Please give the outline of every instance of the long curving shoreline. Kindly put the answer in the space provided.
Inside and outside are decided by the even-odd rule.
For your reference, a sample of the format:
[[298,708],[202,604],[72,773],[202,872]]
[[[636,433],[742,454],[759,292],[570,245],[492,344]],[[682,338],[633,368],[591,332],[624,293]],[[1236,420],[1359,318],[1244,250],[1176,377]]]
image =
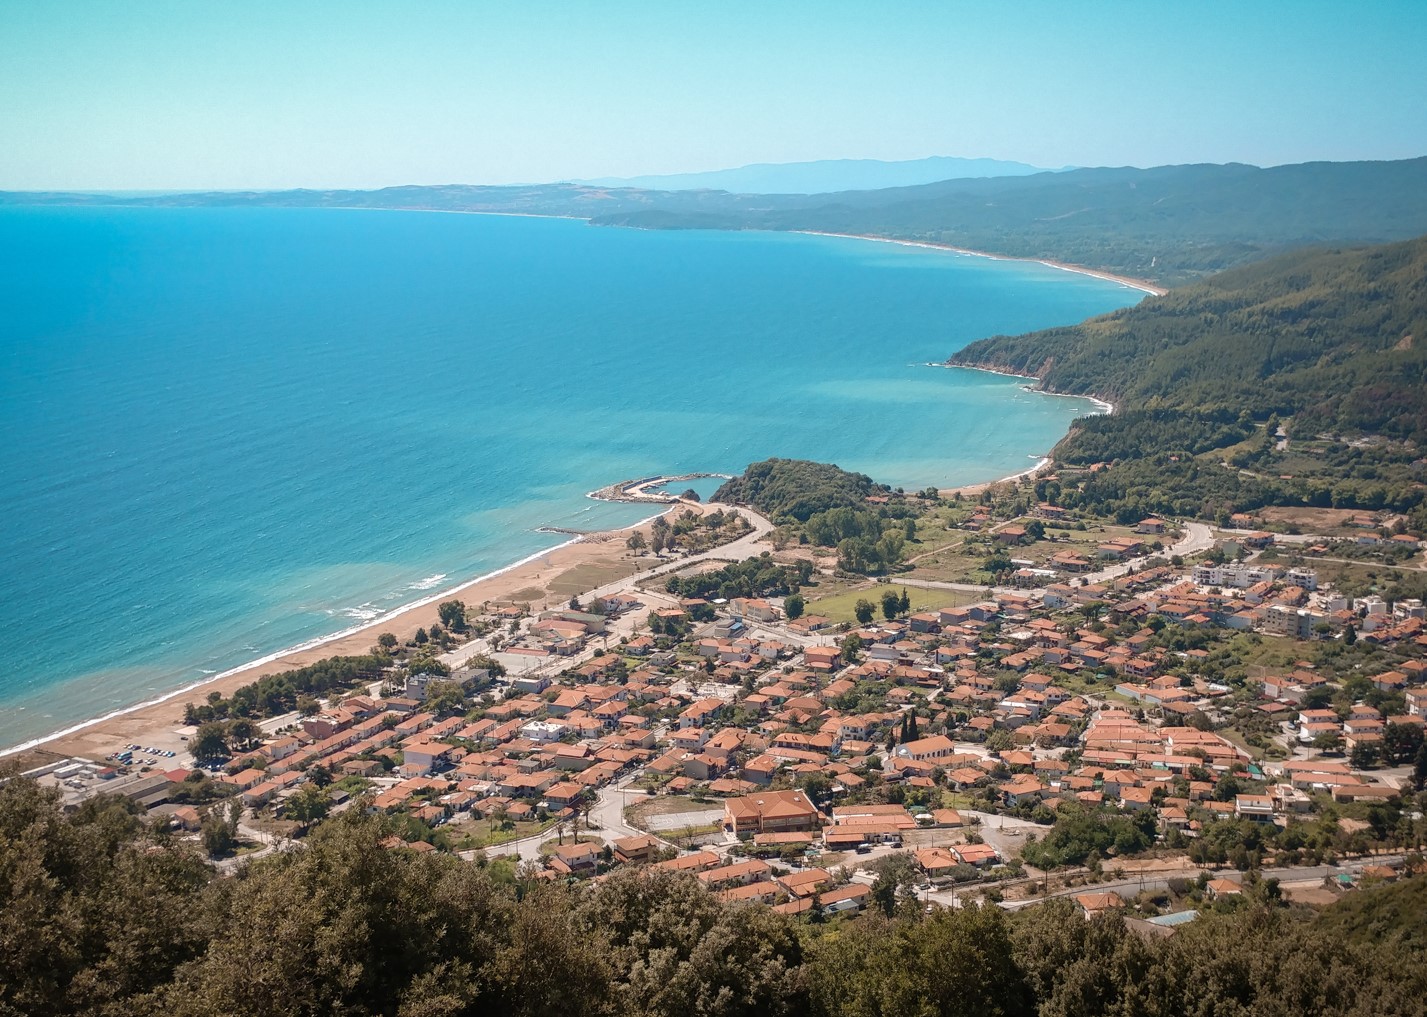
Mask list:
[[622,556],[624,545],[618,538],[639,530],[647,531],[654,520],[665,513],[692,507],[677,501],[632,526],[575,537],[495,570],[425,596],[368,621],[263,656],[132,705],[66,727],[0,750],[0,759],[41,751],[101,758],[119,744],[156,742],[178,723],[174,715],[176,704],[196,695],[216,691],[226,694],[263,676],[304,666],[331,656],[367,653],[377,631],[390,631],[403,641],[438,620],[436,604],[462,594],[471,603],[514,599],[519,594],[539,590],[544,600],[550,596],[548,587],[566,573],[581,566],[613,567]]
[[[388,628],[404,638],[436,619],[435,605],[451,596],[495,600],[551,583],[562,573],[591,562],[608,561],[610,548],[599,545],[628,530],[581,535],[495,570],[438,591],[414,594],[418,599],[369,620],[265,654],[232,667],[160,691],[151,687],[145,699],[79,722],[69,722],[83,707],[62,718],[45,722],[60,728],[0,750],[0,757],[9,757],[46,746],[79,755],[97,755],[96,740],[149,742],[143,735],[124,739],[123,732],[173,727],[180,704],[212,690],[228,690],[267,674],[305,665],[331,655],[366,652],[376,633]],[[948,250],[1003,260],[1020,260],[959,250],[942,245],[875,237],[854,238]],[[535,218],[577,218],[523,213],[428,209],[392,209]],[[646,499],[663,503],[663,497]]]
[[1054,260],[1004,255],[981,251],[930,241],[918,241],[864,234],[854,234],[807,230],[789,231],[803,235],[862,240],[903,246],[937,250],[996,261],[1007,261],[1034,264],[1116,283],[1157,296],[1167,293],[1166,289],[1144,280]]

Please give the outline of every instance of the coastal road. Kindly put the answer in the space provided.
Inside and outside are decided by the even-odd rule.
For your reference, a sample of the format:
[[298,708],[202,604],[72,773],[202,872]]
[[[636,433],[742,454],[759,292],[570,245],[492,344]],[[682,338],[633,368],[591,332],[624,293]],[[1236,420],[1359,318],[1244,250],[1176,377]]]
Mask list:
[[711,502],[704,504],[705,509],[737,513],[753,527],[750,532],[726,544],[665,562],[650,569],[611,583],[592,591],[593,596],[598,597],[622,591],[641,581],[683,569],[694,563],[710,560],[740,561],[760,554],[769,548],[763,545],[763,539],[774,528],[772,522],[760,514],[743,507]]
[[[1113,891],[1125,896],[1132,896],[1143,890],[1162,891],[1167,889],[1170,879],[1196,879],[1201,872],[1208,872],[1211,878],[1233,878],[1242,881],[1244,872],[1234,869],[1216,869],[1204,867],[1186,867],[1181,869],[1148,873],[1141,877],[1123,878],[1061,890],[1023,900],[1005,901],[1000,904],[1005,910],[1018,910],[1051,898]],[[1259,872],[1264,879],[1277,879],[1280,883],[1319,880],[1329,876],[1362,871],[1363,867],[1403,860],[1402,854],[1358,859],[1339,865],[1322,865],[1263,869]],[[942,903],[950,903],[954,891],[947,890],[932,893],[929,899]]]
[[[1184,525],[1185,534],[1178,542],[1159,553],[1158,557],[1189,556],[1210,549],[1214,543],[1213,531],[1207,524],[1187,521]],[[1012,587],[991,587],[987,585],[916,579],[908,577],[894,576],[891,583],[931,589],[942,589],[976,594],[1025,593],[1023,589]],[[1098,583],[1121,577],[1135,569],[1144,568],[1147,558],[1138,558],[1080,577],[1088,584]]]

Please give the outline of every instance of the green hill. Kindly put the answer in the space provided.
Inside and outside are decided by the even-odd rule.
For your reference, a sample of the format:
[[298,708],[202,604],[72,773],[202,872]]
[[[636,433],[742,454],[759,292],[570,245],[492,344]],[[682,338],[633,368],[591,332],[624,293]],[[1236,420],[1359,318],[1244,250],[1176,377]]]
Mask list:
[[728,228],[826,231],[935,242],[1018,257],[1059,260],[1170,283],[1181,282],[1307,244],[1372,243],[1406,239],[1427,232],[1427,158],[1390,162],[1310,163],[1262,169],[1244,165],[1187,165],[1150,168],[1100,168],[1008,178],[952,180],[920,186],[813,196],[707,197],[695,214],[687,214],[661,195],[650,195],[647,209],[611,209],[597,224],[668,228]]
[[796,520],[804,523],[814,514],[841,507],[865,508],[867,496],[880,489],[869,476],[843,471],[836,466],[812,461],[774,458],[749,465],[743,475],[726,481],[713,495],[713,501],[748,505],[776,521]]
[[1208,414],[1294,415],[1296,433],[1325,431],[1366,432],[1419,441],[1427,440],[1427,237],[1374,248],[1300,251],[1230,271],[1129,308],[1075,325],[1016,336],[998,336],[973,343],[950,358],[950,364],[983,367],[1036,377],[1047,391],[1096,395],[1118,403],[1122,410],[1174,410]]
[[456,185],[391,187],[373,191],[309,190],[110,196],[93,194],[0,192],[0,203],[69,205],[351,207],[508,212],[579,217],[600,225],[666,229],[748,229],[825,231],[934,242],[1017,257],[1059,260],[1173,284],[1305,245],[1391,242],[1427,233],[1427,158],[1378,162],[1308,163],[1263,169],[1240,164],[1084,169],[1010,177],[949,179],[930,184],[817,194],[752,194],[713,190],[664,190],[565,183],[502,187]]

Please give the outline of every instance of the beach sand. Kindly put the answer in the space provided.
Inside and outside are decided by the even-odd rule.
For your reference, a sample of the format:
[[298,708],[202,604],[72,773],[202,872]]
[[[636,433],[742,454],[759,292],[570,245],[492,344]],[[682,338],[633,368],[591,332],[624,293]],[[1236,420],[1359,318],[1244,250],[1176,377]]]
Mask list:
[[[91,722],[79,729],[52,737],[33,747],[4,755],[0,762],[29,769],[70,755],[99,760],[130,743],[183,752],[183,736],[191,731],[182,725],[183,705],[188,702],[200,702],[214,690],[225,695],[263,676],[307,665],[332,656],[365,654],[381,632],[391,632],[403,641],[438,621],[437,603],[454,597],[474,608],[483,602],[526,603],[535,611],[564,604],[576,590],[583,592],[651,567],[654,559],[637,559],[626,549],[625,538],[637,529],[648,534],[653,518],[637,526],[584,536],[510,568],[379,619],[361,628],[236,670],[171,697]],[[704,511],[703,506],[679,502],[667,512]]]
[[948,244],[928,241],[916,241],[869,235],[840,233],[806,230],[791,231],[806,235],[873,241],[903,246],[940,250],[998,261],[1016,261],[1039,264],[1052,268],[1113,282],[1157,296],[1164,295],[1168,290],[1148,281],[1049,259],[1023,258],[997,254],[958,247]]

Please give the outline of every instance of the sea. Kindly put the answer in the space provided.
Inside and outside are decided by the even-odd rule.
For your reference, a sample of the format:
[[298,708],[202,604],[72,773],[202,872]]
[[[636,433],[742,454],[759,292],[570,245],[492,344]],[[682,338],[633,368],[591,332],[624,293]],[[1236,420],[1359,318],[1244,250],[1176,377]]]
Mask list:
[[560,219],[369,209],[0,207],[0,619],[11,651],[0,673],[0,746],[13,746],[172,691],[268,654],[353,627],[569,540],[540,528],[603,529],[648,517],[650,507],[594,501],[586,493],[629,477],[734,472],[771,455],[825,460],[907,489],[985,481],[1029,469],[1093,403],[1031,393],[1015,378],[932,366],[975,338],[1070,323],[1140,301],[1140,290],[1050,267],[849,238],[749,232],[623,230]]

